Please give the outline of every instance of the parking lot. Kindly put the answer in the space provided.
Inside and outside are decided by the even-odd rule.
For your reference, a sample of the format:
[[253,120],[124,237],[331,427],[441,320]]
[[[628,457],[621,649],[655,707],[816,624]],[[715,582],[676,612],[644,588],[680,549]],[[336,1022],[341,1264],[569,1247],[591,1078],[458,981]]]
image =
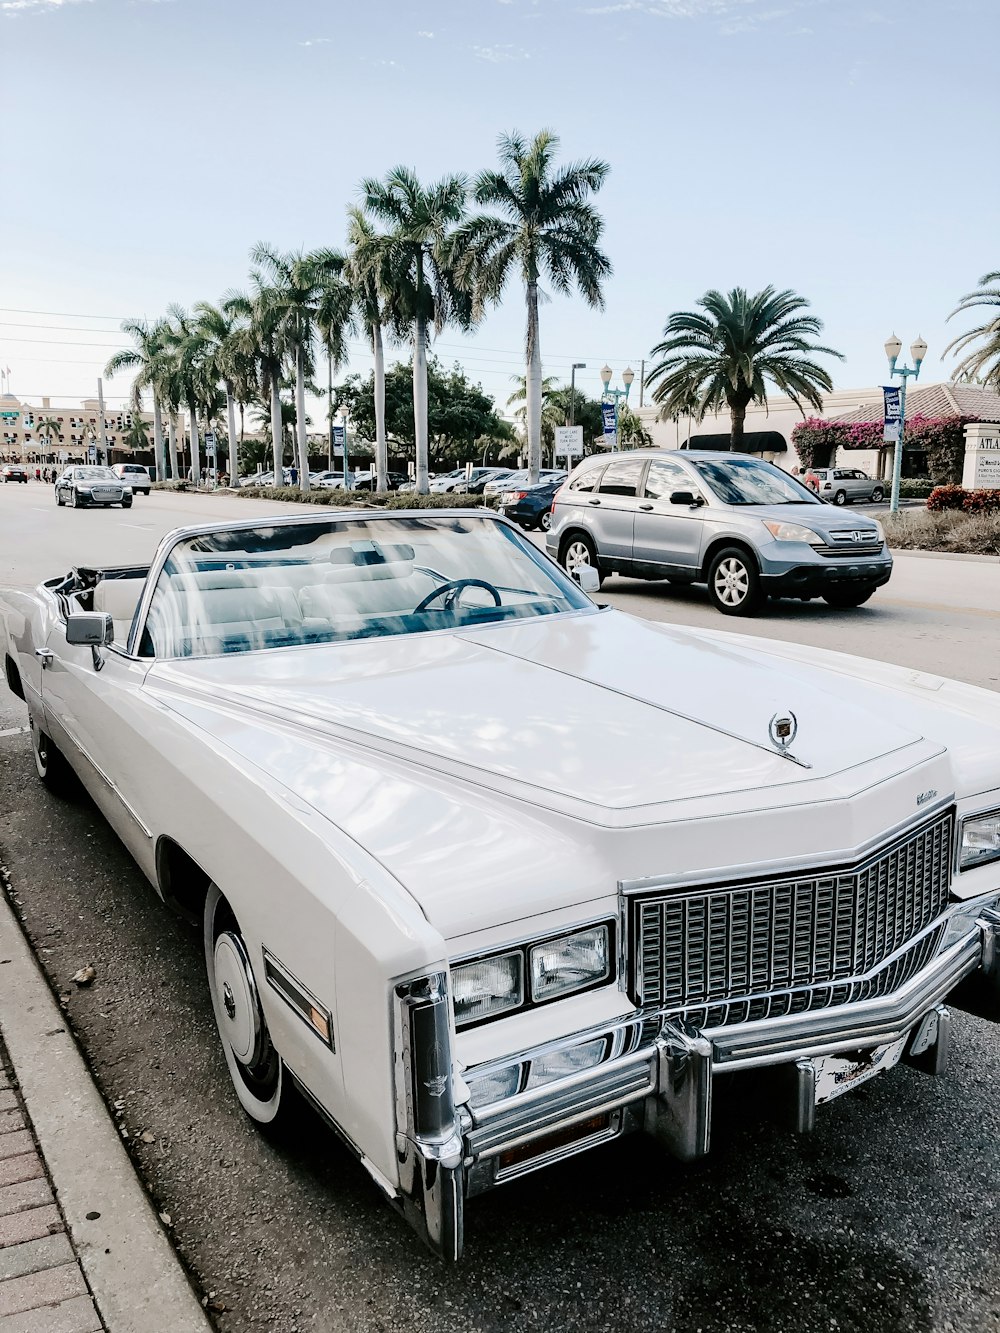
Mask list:
[[[446,1269],[427,1254],[332,1135],[307,1115],[290,1140],[273,1144],[249,1128],[233,1098],[208,1002],[199,935],[164,909],[85,796],[60,802],[35,783],[22,704],[5,692],[0,700],[0,850],[39,960],[59,992],[107,1102],[127,1130],[137,1165],[225,1333],[324,1333],[343,1330],[670,1329],[725,1333],[1000,1330],[996,1245],[1000,1191],[1000,1032],[978,1018],[956,1015],[951,1069],[941,1080],[902,1067],[820,1110],[815,1135],[800,1140],[766,1118],[750,1087],[719,1098],[712,1157],[691,1167],[672,1162],[644,1138],[622,1141],[509,1185],[470,1203],[462,1265]],[[636,615],[697,627],[806,642],[1000,689],[1000,562],[901,556],[889,585],[857,611],[833,611],[823,603],[776,602],[753,620],[723,619],[702,590],[612,578],[598,598]],[[267,514],[266,501],[156,493],[125,511],[57,511],[48,486],[0,487],[0,585],[28,587],[77,563],[146,561],[162,533],[184,523]],[[92,989],[75,991],[68,979],[87,962],[98,972]]]

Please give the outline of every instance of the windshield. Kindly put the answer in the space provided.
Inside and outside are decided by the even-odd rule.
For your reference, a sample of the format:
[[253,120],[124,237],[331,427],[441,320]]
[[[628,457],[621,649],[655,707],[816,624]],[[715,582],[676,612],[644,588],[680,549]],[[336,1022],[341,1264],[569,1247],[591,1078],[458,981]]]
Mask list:
[[108,480],[117,482],[118,478],[108,469],[103,467],[80,467],[75,469],[73,474],[74,480],[85,480],[89,481],[96,480]]
[[143,656],[187,657],[460,628],[592,607],[585,595],[539,552],[505,524],[488,517],[395,517],[331,520],[212,532],[180,541],[173,547],[156,583],[140,647]]
[[688,459],[690,463],[718,498],[728,505],[741,505],[821,504],[814,494],[789,475],[773,465],[753,458],[740,457],[713,459]]

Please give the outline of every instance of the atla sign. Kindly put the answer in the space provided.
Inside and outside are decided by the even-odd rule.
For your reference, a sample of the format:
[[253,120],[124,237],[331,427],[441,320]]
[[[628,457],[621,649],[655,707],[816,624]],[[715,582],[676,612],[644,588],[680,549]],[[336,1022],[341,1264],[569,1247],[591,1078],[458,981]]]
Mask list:
[[1000,423],[975,423],[965,426],[965,453],[962,484],[968,490],[1000,489]]

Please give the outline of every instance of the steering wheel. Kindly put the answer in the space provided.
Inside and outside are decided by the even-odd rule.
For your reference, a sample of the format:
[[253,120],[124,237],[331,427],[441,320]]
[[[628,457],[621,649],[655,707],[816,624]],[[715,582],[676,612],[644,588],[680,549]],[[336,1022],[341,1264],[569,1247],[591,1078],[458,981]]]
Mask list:
[[414,609],[414,614],[427,610],[433,602],[440,598],[445,597],[443,609],[452,609],[460,599],[464,589],[471,587],[478,587],[484,589],[491,594],[497,607],[502,605],[501,595],[495,586],[485,580],[477,578],[462,578],[448,581],[431,591]]

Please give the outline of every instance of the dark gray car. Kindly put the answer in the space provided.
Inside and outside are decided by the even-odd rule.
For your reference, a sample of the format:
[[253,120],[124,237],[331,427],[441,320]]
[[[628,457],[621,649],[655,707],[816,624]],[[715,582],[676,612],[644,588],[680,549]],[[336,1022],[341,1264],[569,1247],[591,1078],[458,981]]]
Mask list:
[[713,602],[724,615],[751,615],[768,595],[808,599],[822,596],[833,607],[861,606],[891,575],[892,561],[880,523],[864,515],[846,517],[778,467],[746,455],[711,451],[641,450],[589,458],[579,465],[556,496],[546,548],[568,571],[589,563],[603,576],[613,573],[680,583],[706,583]]

